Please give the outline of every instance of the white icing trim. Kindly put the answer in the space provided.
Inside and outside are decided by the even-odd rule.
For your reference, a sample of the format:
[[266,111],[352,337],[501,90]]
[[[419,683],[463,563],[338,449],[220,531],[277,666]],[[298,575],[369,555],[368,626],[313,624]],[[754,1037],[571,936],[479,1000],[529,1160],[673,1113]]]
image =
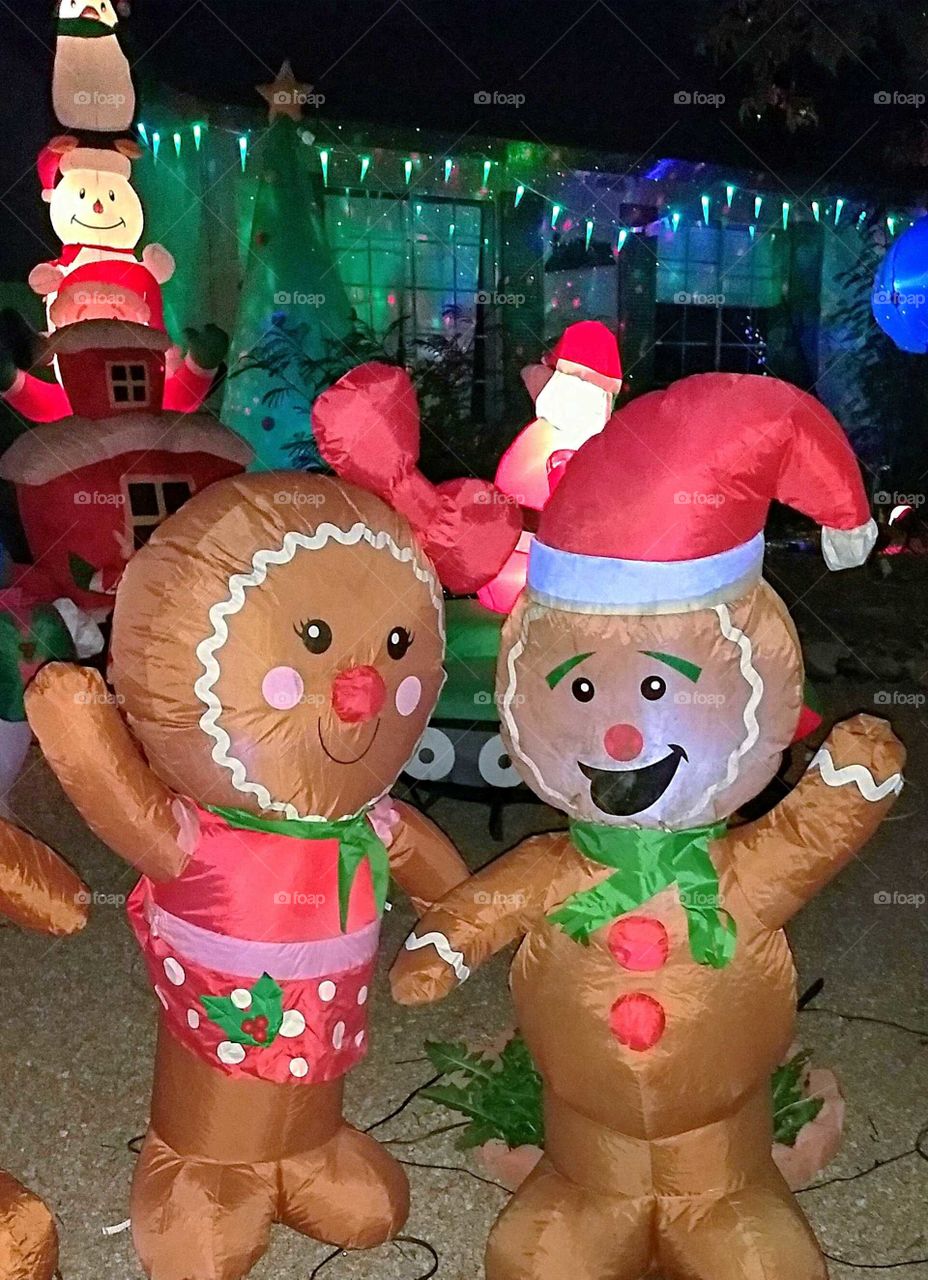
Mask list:
[[828,568],[833,571],[860,566],[865,562],[877,540],[878,530],[875,522],[872,518],[865,523],[849,530],[822,527],[821,544],[823,557]]
[[825,784],[831,787],[839,787],[851,784],[855,785],[863,798],[869,802],[878,802],[890,794],[900,794],[904,783],[901,773],[894,773],[878,784],[873,775],[863,764],[850,764],[836,769],[829,748],[822,746],[810,763],[809,770],[818,769]]
[[229,638],[227,618],[238,613],[244,605],[246,589],[263,585],[271,566],[289,563],[299,549],[318,550],[332,540],[344,546],[353,546],[364,540],[376,550],[386,549],[397,561],[410,564],[417,579],[427,584],[438,618],[439,631],[444,642],[443,613],[443,598],[432,568],[419,564],[414,547],[400,547],[385,530],[375,533],[359,520],[346,531],[329,522],[322,522],[312,535],[294,531],[287,531],[279,548],[255,551],[250,572],[233,574],[228,581],[228,598],[211,606],[209,612],[212,634],[197,645],[196,654],[205,671],[194,683],[194,693],[207,708],[199,720],[200,728],[213,739],[212,760],[230,772],[233,787],[240,792],[254,796],[262,809],[280,813],[290,820],[328,821],[320,815],[302,814],[292,803],[275,800],[263,784],[248,779],[245,764],[231,754],[231,738],[218,721],[224,709],[213,688],[220,675],[220,666],[216,655]]
[[464,961],[463,953],[454,949],[445,935],[437,931],[431,931],[419,937],[413,932],[408,936],[404,945],[404,949],[411,952],[421,949],[430,945],[434,947],[440,958],[453,969],[459,983],[465,982],[470,975],[471,971]]

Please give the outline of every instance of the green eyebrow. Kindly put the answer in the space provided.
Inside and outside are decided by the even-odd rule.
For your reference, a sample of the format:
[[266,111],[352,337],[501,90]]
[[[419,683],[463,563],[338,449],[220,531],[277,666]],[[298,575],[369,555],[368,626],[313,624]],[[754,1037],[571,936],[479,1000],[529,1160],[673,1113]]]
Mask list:
[[545,678],[550,689],[554,689],[556,686],[570,671],[587,658],[592,656],[592,651],[571,657],[554,668]]
[[667,665],[694,683],[698,681],[702,671],[701,667],[685,659],[669,654],[657,651],[640,651],[644,656],[648,656]]

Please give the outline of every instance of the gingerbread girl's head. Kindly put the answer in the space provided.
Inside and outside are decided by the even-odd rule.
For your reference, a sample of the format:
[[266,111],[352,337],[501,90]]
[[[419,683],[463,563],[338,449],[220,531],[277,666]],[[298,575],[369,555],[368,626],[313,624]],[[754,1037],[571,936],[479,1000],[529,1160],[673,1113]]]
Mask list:
[[480,481],[457,481],[435,488],[417,471],[418,419],[413,389],[403,370],[367,364],[349,374],[315,403],[314,426],[320,449],[342,478],[293,472],[241,475],[210,486],[164,523],[130,563],[116,597],[110,675],[117,698],[152,767],[170,787],[204,805],[238,807],[268,818],[342,818],[356,813],[385,793],[409,758],[435,704],[443,678],[443,584],[457,591],[473,589],[497,570],[517,539],[516,513]]
[[517,768],[533,790],[576,820],[622,826],[685,828],[722,820],[764,788],[794,735],[802,707],[803,668],[798,640],[784,605],[761,577],[766,514],[772,498],[787,503],[823,524],[822,549],[830,569],[863,563],[876,535],[856,461],[840,426],[816,400],[786,383],[758,376],[709,374],[690,378],[631,402],[576,454],[545,509],[530,557],[527,586],[504,628],[498,683],[504,737]]

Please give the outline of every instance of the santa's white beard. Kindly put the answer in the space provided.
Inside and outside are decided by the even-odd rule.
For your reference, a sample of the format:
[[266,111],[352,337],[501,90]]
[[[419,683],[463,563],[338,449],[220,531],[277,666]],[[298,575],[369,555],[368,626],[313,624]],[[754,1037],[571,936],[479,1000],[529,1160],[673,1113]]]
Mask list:
[[535,403],[536,414],[550,423],[563,437],[563,448],[575,449],[603,429],[610,413],[610,399],[607,392],[595,384],[565,372],[555,371],[540,393]]

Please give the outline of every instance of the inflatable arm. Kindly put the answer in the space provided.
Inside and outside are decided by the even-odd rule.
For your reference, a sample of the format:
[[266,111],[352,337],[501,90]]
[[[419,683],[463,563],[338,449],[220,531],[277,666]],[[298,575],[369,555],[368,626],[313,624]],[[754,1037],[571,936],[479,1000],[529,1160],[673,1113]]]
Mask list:
[[726,840],[737,878],[756,914],[770,928],[781,928],[857,854],[881,823],[901,790],[905,750],[885,720],[861,714],[835,726],[795,789],[767,815],[728,834]]
[[457,887],[422,918],[392,966],[390,978],[394,998],[401,1004],[427,1003],[443,998],[478,966],[525,933],[545,914],[549,906],[590,883],[579,856],[563,832],[532,836]]
[[82,929],[87,919],[87,891],[79,877],[46,846],[26,833],[0,820],[0,913],[21,927],[56,936],[69,935]]
[[411,806],[395,800],[392,807],[399,817],[399,824],[394,828],[392,841],[389,847],[390,871],[397,883],[408,894],[419,917],[437,901],[469,878],[468,869],[450,840],[433,822]]
[[27,717],[45,756],[69,798],[98,837],[123,858],[156,882],[171,879],[181,871],[188,857],[190,826],[194,817],[148,767],[129,732],[101,675],[93,669],[61,663],[49,663],[39,672],[25,693]]

